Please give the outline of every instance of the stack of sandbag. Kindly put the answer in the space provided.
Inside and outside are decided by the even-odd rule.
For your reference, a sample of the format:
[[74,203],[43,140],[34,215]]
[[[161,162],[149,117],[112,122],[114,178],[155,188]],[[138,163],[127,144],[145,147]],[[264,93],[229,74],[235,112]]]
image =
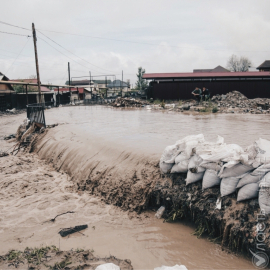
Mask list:
[[270,213],[270,141],[260,139],[255,142],[244,150],[239,145],[233,144],[225,144],[223,138],[219,136],[216,142],[205,142],[203,134],[188,136],[181,140],[177,141],[174,145],[166,147],[160,161],[160,167],[162,172],[167,173],[187,173],[186,184],[188,185],[196,182],[202,180],[202,188],[205,189],[220,185],[221,197],[231,194],[238,190],[237,200],[241,201],[259,197],[260,206]]
[[[197,144],[204,141],[204,137],[202,133],[198,135],[194,135],[188,136],[183,139],[178,141],[173,145],[167,146],[164,151],[161,157],[160,162],[160,168],[163,173],[169,173],[175,164],[179,165],[179,169],[177,168],[178,166],[177,166],[173,169],[173,173],[178,173],[187,172],[187,170],[185,171],[184,169],[187,162],[192,154],[194,148],[195,148]],[[176,160],[175,160],[178,155],[180,155],[181,154],[183,155]],[[179,163],[183,161],[186,160],[183,164],[179,164]]]

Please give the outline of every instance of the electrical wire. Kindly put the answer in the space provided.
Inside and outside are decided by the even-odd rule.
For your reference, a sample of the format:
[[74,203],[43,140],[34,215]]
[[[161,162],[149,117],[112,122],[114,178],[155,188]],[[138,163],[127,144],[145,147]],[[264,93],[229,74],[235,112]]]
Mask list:
[[0,32],[1,33],[13,35],[22,36],[30,37],[32,36],[20,34],[7,32],[1,31]]
[[11,24],[1,21],[0,22],[0,23],[10,26],[11,26],[22,29],[26,30],[31,31],[31,29],[29,29],[22,27]]
[[16,61],[26,46],[29,40],[30,40],[28,37],[27,40],[21,51],[19,53],[11,65],[6,72],[7,74],[8,72],[13,65]]
[[72,52],[61,45],[47,36],[40,31],[38,29],[37,31],[50,40],[65,50],[77,57],[83,61],[84,61],[93,66],[97,68],[102,69],[106,71],[113,72],[113,71],[105,69],[101,67],[97,66],[82,58]]
[[[79,34],[63,32],[51,30],[39,29],[35,29],[37,30],[41,33],[40,31],[52,32],[54,33],[70,35],[77,36],[89,37],[90,38],[106,40],[121,42],[138,44],[154,46],[167,46],[167,45],[151,43],[134,41],[124,40],[119,39],[107,38],[102,37],[94,36]],[[173,45],[169,45],[170,47],[186,49],[191,49],[195,50],[198,48],[193,47],[181,46]],[[11,24],[1,21],[0,22],[1,23],[10,26],[16,27],[19,28],[26,30],[31,31],[31,29],[29,29]],[[234,51],[237,52],[256,52],[261,53],[268,52],[270,51]],[[215,52],[222,51],[229,51],[227,50],[221,50],[209,49],[205,49],[203,50],[210,51],[217,51]]]
[[78,62],[72,58],[68,56],[53,46],[45,40],[39,36],[38,38],[44,42],[48,45],[53,48],[61,54],[65,56],[78,64],[88,69],[87,70],[89,70],[89,69],[90,68]]

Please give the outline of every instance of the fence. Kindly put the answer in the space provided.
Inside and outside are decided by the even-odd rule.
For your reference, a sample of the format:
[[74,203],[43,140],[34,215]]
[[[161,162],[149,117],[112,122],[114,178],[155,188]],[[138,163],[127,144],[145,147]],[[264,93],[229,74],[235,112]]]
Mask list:
[[34,123],[41,125],[46,128],[46,125],[44,112],[45,104],[29,104],[31,105],[27,105],[27,117],[30,121],[31,124]]

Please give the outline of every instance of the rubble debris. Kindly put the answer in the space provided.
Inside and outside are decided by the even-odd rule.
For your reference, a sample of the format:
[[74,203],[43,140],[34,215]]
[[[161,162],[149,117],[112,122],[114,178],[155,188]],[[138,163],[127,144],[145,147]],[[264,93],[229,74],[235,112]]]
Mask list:
[[163,206],[161,206],[158,210],[155,215],[156,218],[160,219],[162,216],[165,210],[165,207]]
[[0,111],[0,116],[16,115],[19,114],[26,113],[26,109],[21,109],[17,110],[11,109],[13,110]]
[[88,225],[78,225],[78,226],[67,228],[65,228],[59,231],[59,234],[63,237],[67,236],[67,235],[75,233],[85,229],[88,228]]
[[150,104],[146,101],[133,98],[123,98],[119,97],[114,101],[110,104],[110,105],[114,107],[143,107]]

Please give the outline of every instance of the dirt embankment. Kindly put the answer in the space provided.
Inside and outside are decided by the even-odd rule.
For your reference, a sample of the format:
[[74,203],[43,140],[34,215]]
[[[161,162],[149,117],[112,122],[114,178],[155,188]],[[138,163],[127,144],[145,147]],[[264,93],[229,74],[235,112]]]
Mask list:
[[[220,242],[224,248],[250,255],[248,249],[256,249],[256,234],[257,216],[260,212],[258,200],[237,203],[235,194],[222,198],[222,209],[216,209],[216,202],[219,196],[219,187],[209,189],[202,191],[201,183],[196,183],[186,187],[184,174],[162,176],[159,169],[158,160],[136,152],[125,150],[118,145],[111,145],[106,142],[91,141],[85,142],[79,141],[75,134],[68,135],[66,131],[56,128],[42,135],[35,143],[33,147],[40,157],[52,163],[56,170],[63,170],[69,174],[77,190],[84,191],[100,196],[106,203],[113,204],[127,210],[139,212],[149,207],[156,208],[162,205],[166,206],[165,218],[169,221],[185,218],[191,219],[196,223],[196,235],[208,234],[210,238]],[[266,252],[270,253],[270,227],[266,226],[264,243]],[[266,217],[264,223],[269,224],[269,217]]]

